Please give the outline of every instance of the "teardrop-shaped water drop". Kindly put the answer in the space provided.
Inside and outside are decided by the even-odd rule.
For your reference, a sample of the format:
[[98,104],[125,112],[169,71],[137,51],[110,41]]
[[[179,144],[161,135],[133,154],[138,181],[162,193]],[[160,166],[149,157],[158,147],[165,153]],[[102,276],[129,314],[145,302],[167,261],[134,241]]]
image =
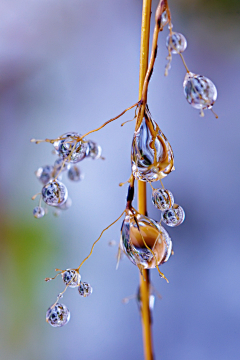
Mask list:
[[135,131],[132,144],[132,169],[133,175],[137,180],[148,181],[157,181],[167,176],[174,169],[173,164],[174,164],[173,151],[167,139],[160,129],[155,121],[151,119],[150,114],[147,110],[139,128]]
[[171,255],[172,247],[172,242],[170,237],[166,230],[158,223],[146,216],[139,214],[136,210],[132,209],[128,211],[122,224],[120,242],[122,250],[123,250],[132,263],[145,269],[153,268],[167,261]]

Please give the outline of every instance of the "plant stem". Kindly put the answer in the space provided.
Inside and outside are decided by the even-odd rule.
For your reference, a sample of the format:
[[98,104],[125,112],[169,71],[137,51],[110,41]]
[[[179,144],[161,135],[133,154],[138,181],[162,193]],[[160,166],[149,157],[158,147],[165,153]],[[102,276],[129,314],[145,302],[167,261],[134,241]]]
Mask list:
[[[141,308],[142,325],[143,335],[143,343],[145,360],[152,360],[153,358],[152,344],[151,327],[151,316],[149,306],[149,274],[148,270],[143,270],[143,275],[140,275],[140,280]],[[139,100],[141,100],[143,87],[144,82],[147,71],[148,66],[149,46],[150,26],[151,8],[151,0],[143,0],[142,15],[141,37],[140,58],[140,64],[139,87]],[[138,180],[138,211],[145,215],[146,213],[146,183]]]

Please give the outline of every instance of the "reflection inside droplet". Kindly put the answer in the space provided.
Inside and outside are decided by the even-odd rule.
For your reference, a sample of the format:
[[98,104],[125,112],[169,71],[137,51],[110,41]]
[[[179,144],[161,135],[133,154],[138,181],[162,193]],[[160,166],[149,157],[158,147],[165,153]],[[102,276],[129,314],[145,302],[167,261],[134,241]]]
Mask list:
[[170,237],[165,229],[160,224],[149,218],[138,213],[134,208],[128,211],[122,224],[120,242],[122,249],[130,260],[136,265],[145,269],[153,268],[167,261],[171,255],[172,245]]
[[136,179],[144,181],[156,181],[161,179],[168,175],[173,169],[173,154],[171,146],[165,136],[161,131],[155,121],[151,119],[149,111],[146,109],[145,116],[141,124],[134,134],[132,145],[132,169],[133,175]]

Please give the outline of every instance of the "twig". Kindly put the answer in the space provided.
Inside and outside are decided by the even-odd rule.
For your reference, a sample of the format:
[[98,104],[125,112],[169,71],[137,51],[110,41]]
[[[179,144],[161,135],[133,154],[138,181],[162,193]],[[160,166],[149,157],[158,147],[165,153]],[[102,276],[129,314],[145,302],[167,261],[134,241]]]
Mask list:
[[[140,276],[140,289],[142,304],[141,314],[142,320],[143,342],[145,360],[153,360],[152,340],[151,329],[151,316],[149,306],[149,275],[147,270],[143,270]],[[148,66],[149,42],[150,28],[151,6],[151,0],[143,0],[142,15],[141,39],[140,58],[139,90],[139,97],[140,101],[141,101],[144,84]],[[138,181],[138,211],[145,215],[146,213],[146,183],[144,182]],[[138,122],[142,120],[145,108],[145,103],[144,106],[141,106],[137,116],[136,127]],[[143,113],[139,116],[139,113]]]

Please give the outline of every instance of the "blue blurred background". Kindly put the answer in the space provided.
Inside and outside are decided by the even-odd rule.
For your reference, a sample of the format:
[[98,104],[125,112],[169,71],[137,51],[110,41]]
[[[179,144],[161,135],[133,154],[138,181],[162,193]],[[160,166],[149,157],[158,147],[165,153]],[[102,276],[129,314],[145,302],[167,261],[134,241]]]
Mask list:
[[[118,243],[121,220],[106,232],[91,257],[82,268],[82,278],[93,286],[93,295],[88,298],[80,298],[76,289],[68,289],[62,301],[71,310],[71,321],[64,328],[52,328],[45,321],[45,313],[63,287],[61,278],[49,283],[44,282],[45,277],[54,275],[54,268],[76,267],[89,252],[92,244],[102,230],[117,218],[124,209],[127,186],[120,188],[118,184],[130,176],[130,152],[134,123],[130,123],[121,128],[119,124],[134,117],[134,110],[89,138],[102,146],[105,160],[83,161],[80,166],[86,177],[81,183],[73,183],[63,178],[73,202],[72,207],[57,218],[51,212],[44,218],[36,220],[31,211],[37,204],[30,197],[41,190],[41,186],[33,173],[40,166],[54,163],[51,144],[30,144],[30,138],[54,138],[68,131],[86,132],[99,126],[137,101],[138,89],[141,6],[141,0],[67,0],[11,0],[0,2],[0,118],[1,122],[0,183],[0,264],[1,272],[0,319],[0,360],[85,359],[142,359],[142,335],[140,315],[135,299],[124,305],[121,299],[136,293],[139,280],[138,269],[125,258],[116,272],[117,246],[109,247],[108,242],[114,240]],[[172,66],[168,78],[163,77],[167,53],[165,45],[167,28],[160,35],[158,56],[149,89],[149,107],[153,117],[169,140],[174,152],[176,170],[164,180],[164,185],[173,192],[175,199],[186,211],[186,221],[178,228],[168,230],[172,238],[175,255],[161,268],[171,283],[159,278],[156,270],[151,272],[152,283],[163,298],[156,301],[153,316],[153,336],[155,359],[173,360],[202,359],[235,360],[240,358],[240,289],[239,272],[240,268],[239,173],[239,110],[240,54],[239,1],[191,1],[183,0],[178,2],[170,1],[174,30],[183,33],[189,42],[184,56],[190,70],[209,77],[218,87],[218,99],[214,108],[220,117],[217,121],[209,110],[203,119],[185,100],[182,87],[185,72],[179,56],[173,56]],[[159,221],[160,214],[151,203],[151,189],[148,187],[149,203],[148,208],[149,216]],[[153,1],[153,12],[158,2]]]

